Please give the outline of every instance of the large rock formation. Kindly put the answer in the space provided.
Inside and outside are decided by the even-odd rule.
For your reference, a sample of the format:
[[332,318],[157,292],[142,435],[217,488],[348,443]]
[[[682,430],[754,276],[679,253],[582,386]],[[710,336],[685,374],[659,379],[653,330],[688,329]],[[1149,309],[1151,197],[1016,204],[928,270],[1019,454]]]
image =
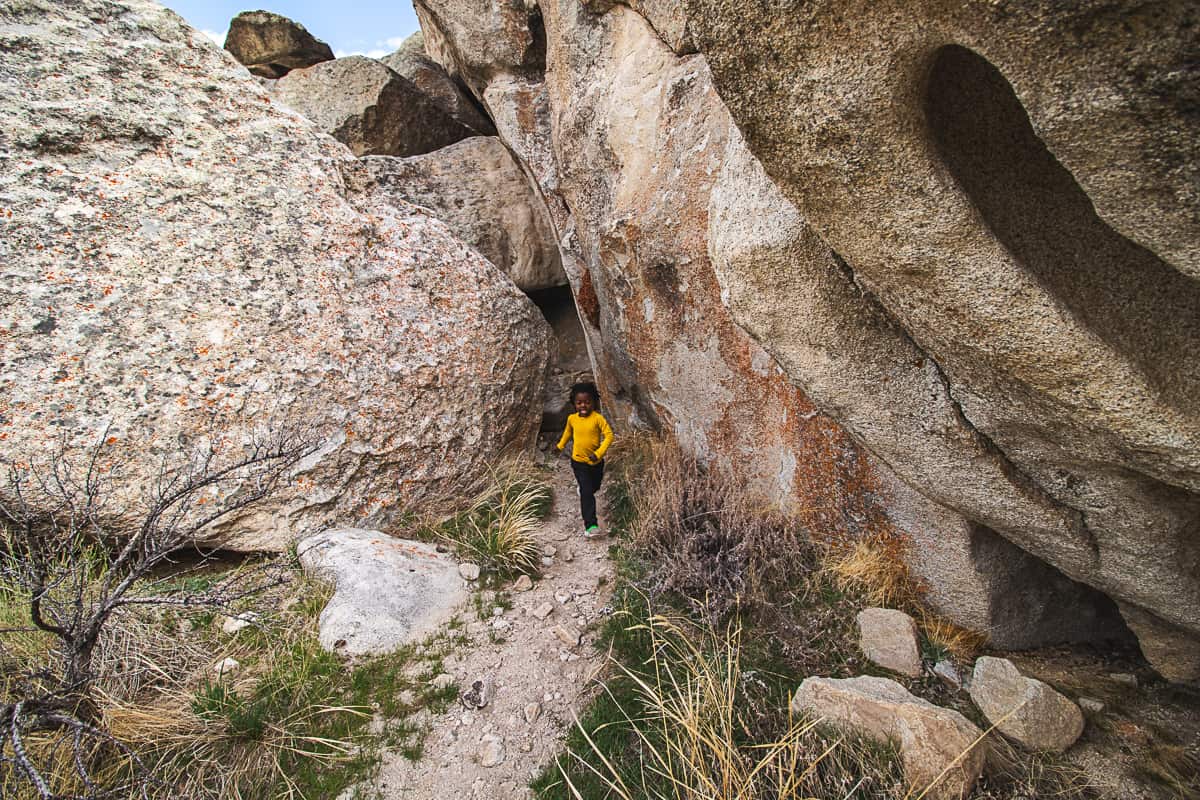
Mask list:
[[[767,8],[726,0],[694,0],[689,25],[749,146],[840,267],[842,283],[821,280],[809,261],[764,268],[743,260],[722,274],[735,314],[815,400],[920,493],[1116,599],[1148,656],[1169,678],[1200,680],[1200,401],[1199,126],[1192,101],[1198,89],[1196,7],[1182,2],[1085,6],[1038,3],[818,3]],[[823,292],[833,298],[823,319],[795,314]]]
[[230,520],[224,531],[241,547],[270,547],[333,521],[387,530],[405,506],[473,483],[502,448],[530,444],[538,426],[549,335],[539,311],[498,270],[421,210],[374,192],[351,193],[346,184],[368,184],[351,152],[301,118],[274,105],[240,66],[170,12],[147,0],[83,0],[69,5],[33,0],[0,8],[0,37],[8,96],[0,108],[0,256],[5,277],[0,289],[0,448],[6,458],[88,446],[109,425],[110,455],[132,477],[153,477],[159,462],[216,427],[235,443],[267,423],[287,428],[314,426],[328,433],[320,450],[300,466],[294,485],[250,516]]
[[363,159],[364,166],[383,191],[390,195],[431,210],[434,216],[447,224],[458,238],[474,247],[511,278],[525,292],[566,284],[555,237],[543,204],[530,185],[527,177],[497,137],[473,137],[427,154],[408,158],[374,156]]
[[[1089,639],[1124,631],[1110,601],[1010,545],[1004,563],[1013,569],[996,574],[978,568],[972,553],[1001,549],[1006,543],[989,530],[914,490],[815,406],[773,358],[734,323],[725,305],[764,304],[777,311],[780,326],[802,338],[831,379],[862,372],[851,360],[859,350],[821,342],[821,325],[836,327],[845,341],[877,342],[876,329],[892,333],[888,352],[915,365],[921,356],[885,316],[868,310],[848,317],[842,307],[862,296],[844,267],[753,158],[712,86],[703,58],[678,56],[646,20],[625,6],[560,0],[541,5],[547,73],[540,75],[525,57],[543,31],[536,25],[506,44],[495,41],[522,16],[516,5],[448,0],[422,0],[427,43],[433,39],[450,72],[467,76],[495,120],[500,136],[534,176],[550,211],[602,386],[617,417],[633,424],[667,429],[687,450],[739,472],[775,503],[805,515],[818,536],[890,535],[911,538],[914,566],[929,582],[934,605],[1006,646]],[[753,292],[728,284],[727,275],[754,266],[764,278]],[[476,36],[460,34],[453,20],[464,18],[492,34],[485,49]],[[880,392],[868,381],[838,387],[873,399]],[[936,385],[936,373],[927,365],[921,374]],[[932,425],[954,419],[948,407]]]
[[478,135],[489,136],[496,134],[494,126],[469,95],[448,75],[442,66],[425,55],[423,36],[419,31],[410,37],[393,53],[381,59],[386,66],[409,80],[423,93],[464,126]]
[[383,155],[410,156],[429,152],[474,135],[473,131],[407,79],[376,60],[363,56],[350,56],[289,73],[274,84],[274,97],[299,112],[349,147],[355,155]]
[[293,69],[302,68],[333,59],[334,55],[328,44],[313,37],[304,26],[278,14],[262,10],[243,12],[234,17],[229,27],[223,47],[254,74],[266,78],[279,78]]

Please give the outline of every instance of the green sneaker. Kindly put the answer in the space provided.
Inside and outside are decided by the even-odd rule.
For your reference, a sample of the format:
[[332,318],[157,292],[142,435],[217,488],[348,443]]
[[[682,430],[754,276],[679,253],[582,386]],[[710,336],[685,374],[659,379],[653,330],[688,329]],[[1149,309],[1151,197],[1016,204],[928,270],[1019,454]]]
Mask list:
[[595,537],[600,535],[600,529],[598,525],[593,525],[586,528],[584,532],[584,537],[587,538]]

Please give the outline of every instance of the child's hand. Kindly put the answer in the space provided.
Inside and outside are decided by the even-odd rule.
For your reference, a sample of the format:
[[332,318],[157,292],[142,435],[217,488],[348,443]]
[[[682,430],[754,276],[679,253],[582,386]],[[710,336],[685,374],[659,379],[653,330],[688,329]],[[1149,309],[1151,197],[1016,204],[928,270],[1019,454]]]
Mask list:
[[598,463],[599,459],[593,454],[589,454],[588,457],[590,463],[594,465]]

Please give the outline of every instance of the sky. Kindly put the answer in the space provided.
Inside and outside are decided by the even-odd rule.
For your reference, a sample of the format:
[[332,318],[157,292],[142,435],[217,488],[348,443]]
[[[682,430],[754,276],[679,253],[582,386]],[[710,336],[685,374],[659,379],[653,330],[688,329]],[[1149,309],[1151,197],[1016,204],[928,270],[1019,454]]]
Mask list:
[[219,44],[223,44],[229,21],[240,12],[250,10],[268,10],[282,15],[302,24],[317,38],[328,43],[338,57],[353,54],[381,57],[394,51],[404,39],[418,29],[418,23],[409,0],[347,0],[337,3],[326,0],[158,0],[166,6],[180,14],[194,27],[206,33]]

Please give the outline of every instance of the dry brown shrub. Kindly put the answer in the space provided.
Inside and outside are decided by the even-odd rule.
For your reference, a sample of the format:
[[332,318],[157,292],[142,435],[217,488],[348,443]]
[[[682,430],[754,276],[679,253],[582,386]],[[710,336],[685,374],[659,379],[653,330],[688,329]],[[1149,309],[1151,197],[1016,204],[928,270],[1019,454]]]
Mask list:
[[635,498],[636,516],[631,532],[633,546],[656,566],[653,590],[674,592],[685,598],[693,611],[711,620],[721,619],[736,606],[748,607],[771,602],[775,590],[814,568],[817,562],[815,549],[799,522],[747,493],[739,483],[714,466],[704,466],[669,443],[657,442],[643,448]]

